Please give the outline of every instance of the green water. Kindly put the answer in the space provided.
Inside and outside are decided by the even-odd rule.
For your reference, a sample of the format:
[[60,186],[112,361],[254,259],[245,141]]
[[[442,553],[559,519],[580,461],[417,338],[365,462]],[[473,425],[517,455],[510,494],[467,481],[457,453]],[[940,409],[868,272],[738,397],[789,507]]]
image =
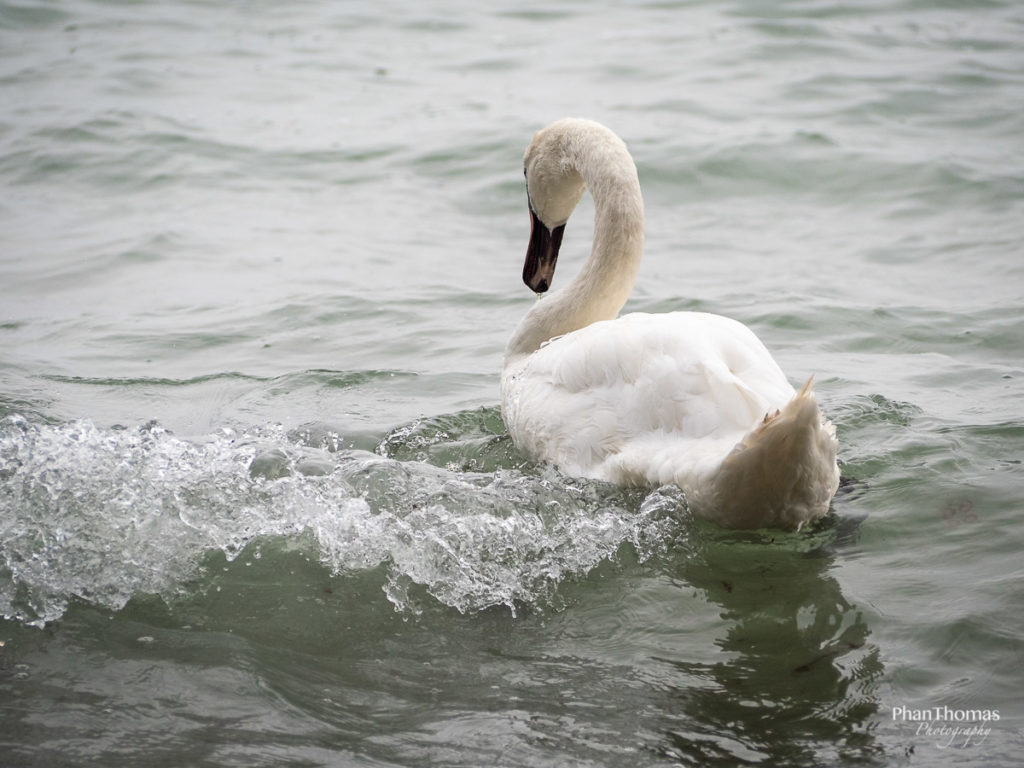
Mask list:
[[[1024,485],[1024,8],[1015,3],[445,3],[137,4],[0,2],[0,614],[0,765],[279,766],[1018,765],[1024,753],[1021,489]],[[519,280],[528,232],[520,156],[534,131],[564,114],[598,118],[624,137],[637,162],[646,205],[646,254],[628,311],[710,310],[737,318],[756,330],[795,384],[815,373],[821,406],[837,426],[844,483],[827,518],[800,534],[728,532],[690,518],[675,488],[625,490],[562,476],[515,453],[497,410],[503,344],[533,298]],[[568,226],[555,287],[583,263],[593,209],[586,200]]]

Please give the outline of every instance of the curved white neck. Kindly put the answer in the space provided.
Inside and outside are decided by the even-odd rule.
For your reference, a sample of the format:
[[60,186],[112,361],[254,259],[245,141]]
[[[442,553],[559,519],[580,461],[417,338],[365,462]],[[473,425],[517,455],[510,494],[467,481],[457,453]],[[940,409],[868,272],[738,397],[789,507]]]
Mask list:
[[606,129],[595,124],[575,125],[576,130],[563,144],[563,167],[565,171],[578,173],[595,201],[595,221],[593,247],[587,262],[569,285],[539,300],[518,325],[506,348],[505,364],[521,356],[530,354],[550,339],[584,327],[598,321],[615,318],[630,295],[642,256],[644,216],[642,196],[635,166],[624,144]]

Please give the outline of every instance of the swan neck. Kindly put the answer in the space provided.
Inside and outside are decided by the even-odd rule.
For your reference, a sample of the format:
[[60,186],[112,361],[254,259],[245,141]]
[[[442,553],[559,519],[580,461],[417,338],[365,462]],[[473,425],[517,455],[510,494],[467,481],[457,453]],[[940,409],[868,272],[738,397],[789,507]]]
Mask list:
[[566,290],[580,312],[579,327],[601,320],[616,317],[632,291],[642,254],[644,216],[642,196],[636,167],[624,143],[608,130],[601,128],[579,143],[573,164],[593,198],[595,209],[594,237],[590,256],[583,268]]
[[595,215],[594,238],[590,257],[571,285],[586,300],[592,311],[601,315],[600,319],[611,319],[617,316],[632,291],[642,257],[643,235],[643,204],[635,168],[630,159],[628,173],[624,170],[610,177],[605,176],[587,184],[595,200]]
[[578,173],[594,199],[595,211],[594,238],[590,256],[578,274],[565,288],[551,293],[538,302],[523,319],[509,343],[506,353],[506,366],[514,358],[530,354],[550,339],[617,316],[631,293],[642,256],[644,216],[642,197],[636,167],[625,146],[618,137],[602,128],[600,132],[595,132],[570,143],[564,157],[566,173]]

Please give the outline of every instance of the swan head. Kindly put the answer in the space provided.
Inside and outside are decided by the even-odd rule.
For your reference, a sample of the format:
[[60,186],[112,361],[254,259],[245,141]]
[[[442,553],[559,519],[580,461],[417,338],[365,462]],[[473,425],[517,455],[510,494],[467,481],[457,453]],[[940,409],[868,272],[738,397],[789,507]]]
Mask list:
[[524,154],[524,171],[531,222],[531,233],[523,271],[523,281],[530,289],[539,294],[546,292],[551,286],[566,222],[581,198],[585,188],[584,180],[570,160],[571,129],[573,121],[563,119],[538,132]]

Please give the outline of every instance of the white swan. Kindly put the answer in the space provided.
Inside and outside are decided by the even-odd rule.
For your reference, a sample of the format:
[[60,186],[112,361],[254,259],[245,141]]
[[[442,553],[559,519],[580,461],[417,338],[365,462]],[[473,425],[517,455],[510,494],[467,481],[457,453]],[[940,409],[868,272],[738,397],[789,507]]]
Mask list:
[[565,223],[587,187],[595,204],[594,243],[589,259],[572,283],[537,302],[521,321],[507,345],[502,376],[502,415],[517,448],[534,459],[551,461],[565,473],[625,484],[677,484],[686,492],[691,511],[726,526],[740,528],[776,527],[796,529],[826,512],[839,483],[834,426],[821,416],[810,380],[796,393],[764,345],[746,325],[722,316],[696,312],[617,315],[631,292],[642,255],[643,205],[636,168],[623,142],[606,127],[586,119],[563,119],[538,132],[523,156],[532,226],[523,275],[524,282],[539,295],[550,287]]

